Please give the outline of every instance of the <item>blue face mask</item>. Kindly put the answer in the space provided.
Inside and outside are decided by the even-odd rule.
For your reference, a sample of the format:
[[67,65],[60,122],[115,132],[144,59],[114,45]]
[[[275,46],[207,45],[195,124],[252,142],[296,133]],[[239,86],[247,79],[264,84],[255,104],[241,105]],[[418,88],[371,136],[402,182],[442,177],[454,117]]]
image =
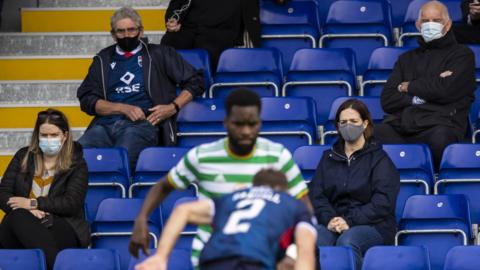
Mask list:
[[62,145],[61,138],[40,138],[39,141],[39,146],[43,153],[46,155],[50,156],[58,154],[62,147]]
[[421,34],[423,38],[427,43],[439,38],[443,37],[443,33],[442,31],[444,26],[440,23],[436,22],[426,22],[421,24]]

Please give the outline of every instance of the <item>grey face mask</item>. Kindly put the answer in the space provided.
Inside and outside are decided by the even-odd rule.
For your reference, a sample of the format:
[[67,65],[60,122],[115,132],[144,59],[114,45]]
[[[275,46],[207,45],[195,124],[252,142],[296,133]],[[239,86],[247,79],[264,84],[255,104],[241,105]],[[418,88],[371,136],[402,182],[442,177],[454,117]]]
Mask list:
[[364,129],[363,125],[356,125],[348,123],[346,124],[338,127],[340,134],[345,141],[350,142],[355,142],[363,133]]

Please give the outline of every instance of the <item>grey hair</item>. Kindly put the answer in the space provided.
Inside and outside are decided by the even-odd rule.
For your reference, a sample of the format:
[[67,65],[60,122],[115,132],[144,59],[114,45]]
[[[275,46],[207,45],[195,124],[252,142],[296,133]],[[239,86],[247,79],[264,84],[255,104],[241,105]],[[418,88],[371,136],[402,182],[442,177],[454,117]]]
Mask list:
[[143,28],[142,22],[140,16],[136,10],[130,7],[123,7],[119,9],[115,11],[115,12],[111,17],[111,29],[115,31],[116,23],[119,21],[123,19],[128,18],[132,20],[138,28]]
[[436,0],[432,0],[424,4],[420,9],[418,15],[417,21],[420,21],[421,19],[422,13],[425,6],[430,4],[433,2],[435,2],[436,5],[441,6],[443,10],[442,15],[443,19],[447,22],[451,20],[450,19],[448,8],[441,2]]

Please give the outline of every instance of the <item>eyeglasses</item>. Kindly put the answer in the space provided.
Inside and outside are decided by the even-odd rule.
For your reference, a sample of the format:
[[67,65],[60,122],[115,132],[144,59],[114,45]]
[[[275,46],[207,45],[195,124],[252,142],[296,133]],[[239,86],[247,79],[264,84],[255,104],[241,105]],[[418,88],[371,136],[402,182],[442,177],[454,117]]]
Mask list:
[[131,34],[137,34],[141,28],[139,27],[133,27],[129,28],[118,28],[111,31],[115,33],[118,35],[125,35],[126,33]]
[[40,111],[37,116],[39,120],[43,121],[47,118],[56,119],[61,119],[62,117],[62,116],[59,112],[47,110],[48,111]]

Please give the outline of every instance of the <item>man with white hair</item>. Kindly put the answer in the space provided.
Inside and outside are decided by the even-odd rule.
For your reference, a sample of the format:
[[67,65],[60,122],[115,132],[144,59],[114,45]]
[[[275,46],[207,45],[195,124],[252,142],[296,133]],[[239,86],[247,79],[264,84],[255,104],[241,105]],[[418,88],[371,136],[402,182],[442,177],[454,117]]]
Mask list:
[[427,143],[432,151],[435,167],[438,169],[444,148],[449,144],[457,142],[463,139],[467,129],[469,108],[474,99],[475,84],[475,61],[473,52],[466,46],[458,44],[451,30],[452,24],[446,7],[440,1],[431,1],[422,6],[416,25],[421,34],[418,39],[419,47],[407,52],[400,56],[383,90],[381,97],[381,103],[384,110],[387,114],[382,124],[376,126],[375,134],[382,143]]

